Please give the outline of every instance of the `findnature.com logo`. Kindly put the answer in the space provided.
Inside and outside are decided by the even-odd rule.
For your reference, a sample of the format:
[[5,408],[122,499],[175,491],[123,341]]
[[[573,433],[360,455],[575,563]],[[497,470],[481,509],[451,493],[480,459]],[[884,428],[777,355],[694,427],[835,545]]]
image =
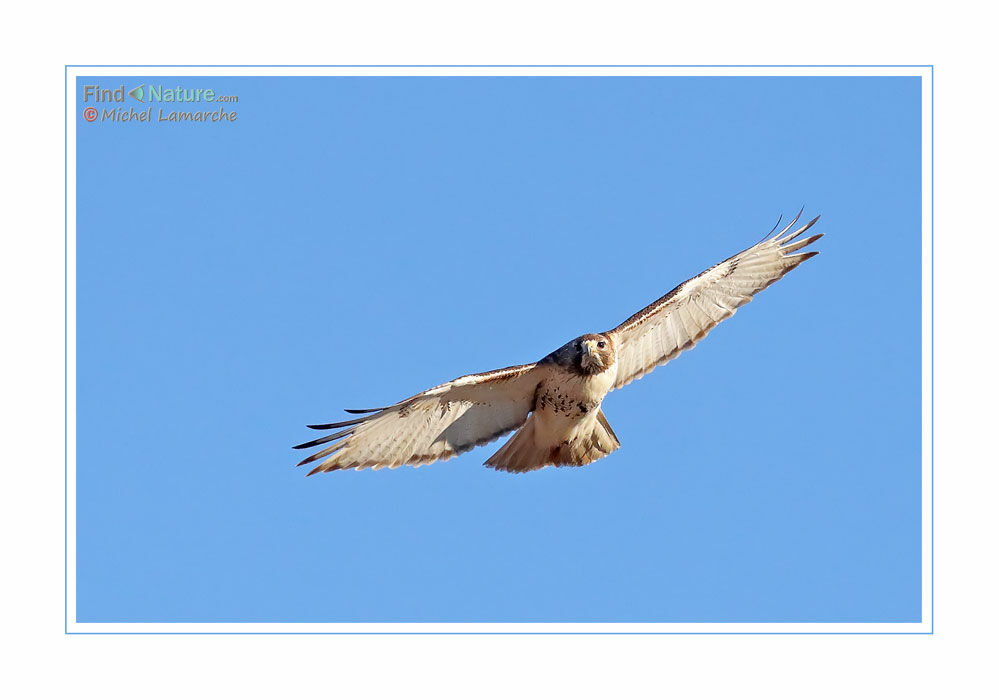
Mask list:
[[[237,111],[224,106],[213,109],[170,109],[177,103],[184,103],[178,107],[201,105],[208,103],[229,105],[238,102],[238,95],[219,95],[214,88],[200,88],[168,87],[143,83],[126,91],[125,84],[115,88],[103,88],[99,85],[83,85],[83,100],[85,104],[93,102],[101,106],[87,105],[83,111],[83,117],[86,122],[107,121],[118,123],[140,122],[176,124],[185,122],[206,123],[233,123],[238,117]],[[126,96],[147,107],[138,109],[133,105],[124,106]],[[157,106],[155,116],[153,103],[173,103],[166,107]]]

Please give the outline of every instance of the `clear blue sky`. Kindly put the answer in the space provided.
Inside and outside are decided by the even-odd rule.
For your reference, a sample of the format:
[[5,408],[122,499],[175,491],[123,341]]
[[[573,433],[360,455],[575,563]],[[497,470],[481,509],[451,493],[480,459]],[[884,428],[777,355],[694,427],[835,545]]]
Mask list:
[[[541,78],[100,79],[78,84],[78,621],[732,621],[900,622],[920,619],[920,91],[918,78]],[[462,374],[536,360],[577,334],[606,330],[690,276],[760,239],[781,213],[793,215],[804,204],[807,217],[821,212],[822,254],[764,292],[690,352],[606,399],[603,408],[624,447],[589,467],[510,475],[480,466],[500,442],[433,466],[305,476],[290,446],[315,436],[304,424],[340,420],[342,407],[383,405]],[[86,123],[82,85],[152,82],[238,95],[236,123],[198,125]]]

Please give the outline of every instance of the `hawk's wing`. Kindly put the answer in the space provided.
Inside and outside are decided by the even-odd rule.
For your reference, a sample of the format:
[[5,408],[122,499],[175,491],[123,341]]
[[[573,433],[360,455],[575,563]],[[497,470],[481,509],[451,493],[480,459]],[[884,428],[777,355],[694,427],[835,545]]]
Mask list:
[[300,449],[334,443],[299,463],[306,464],[323,459],[310,473],[353,468],[393,468],[406,464],[415,466],[447,459],[493,440],[523,424],[533,408],[536,388],[540,380],[536,363],[462,377],[430,389],[386,408],[348,411],[354,413],[371,413],[366,416],[345,422],[308,426],[320,430],[344,428],[339,432],[296,446]]
[[614,334],[618,366],[615,388],[621,387],[664,364],[695,344],[720,322],[732,316],[737,308],[749,302],[756,293],[767,287],[808,258],[817,255],[817,251],[792,254],[820,238],[823,234],[814,235],[796,242],[791,243],[817,221],[817,217],[792,233],[787,233],[800,217],[800,213],[789,225],[778,233],[681,284],[664,296],[628,319],[608,334]]

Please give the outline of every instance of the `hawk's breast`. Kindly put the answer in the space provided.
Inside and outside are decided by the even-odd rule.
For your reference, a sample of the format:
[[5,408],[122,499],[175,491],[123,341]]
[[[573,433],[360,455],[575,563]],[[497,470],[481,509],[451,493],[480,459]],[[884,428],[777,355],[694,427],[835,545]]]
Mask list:
[[556,366],[549,376],[538,388],[534,412],[558,417],[562,419],[579,420],[597,411],[606,395],[614,385],[617,373],[617,366],[616,362],[603,371],[595,374],[581,374],[562,367]]

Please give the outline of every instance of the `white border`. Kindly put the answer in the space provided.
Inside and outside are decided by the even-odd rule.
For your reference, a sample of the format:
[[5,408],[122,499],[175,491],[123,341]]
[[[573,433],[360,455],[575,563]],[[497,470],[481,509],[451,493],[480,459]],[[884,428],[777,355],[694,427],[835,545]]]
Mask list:
[[[306,634],[310,633],[383,634],[510,634],[837,634],[933,633],[932,518],[932,350],[932,68],[926,66],[304,66],[66,66],[66,410],[66,633]],[[922,248],[922,501],[922,622],[916,623],[76,623],[76,157],[76,78],[86,76],[459,76],[912,76],[922,78]]]

